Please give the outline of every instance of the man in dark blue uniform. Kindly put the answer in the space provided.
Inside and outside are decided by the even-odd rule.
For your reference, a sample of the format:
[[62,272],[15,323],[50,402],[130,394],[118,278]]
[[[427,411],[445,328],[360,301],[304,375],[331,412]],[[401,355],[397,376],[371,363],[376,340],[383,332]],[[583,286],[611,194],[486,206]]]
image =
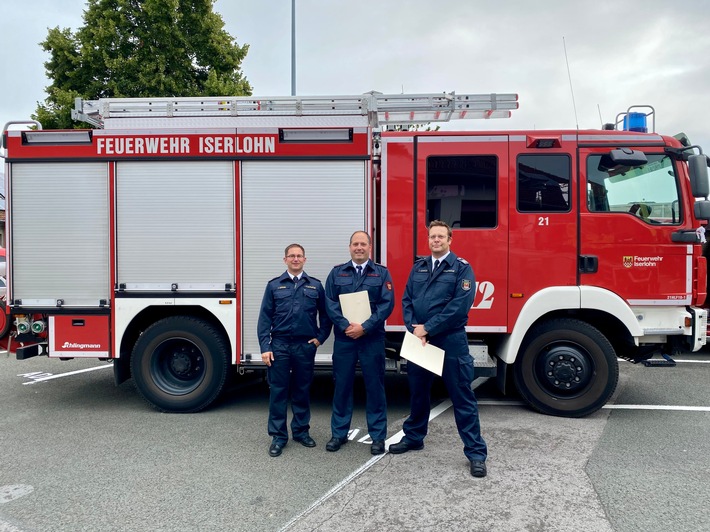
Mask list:
[[[476,397],[471,387],[474,376],[473,360],[469,352],[465,329],[469,310],[473,303],[475,292],[475,280],[472,268],[467,261],[456,256],[450,249],[452,231],[445,222],[434,220],[429,225],[429,246],[433,255],[416,261],[410,273],[402,301],[404,322],[408,330],[424,342],[429,342],[445,351],[443,371],[442,375],[453,404],[455,418],[459,434],[464,444],[464,453],[470,462],[470,472],[475,477],[486,477],[487,446],[481,435]],[[422,449],[427,431],[430,412],[430,392],[435,374],[409,361],[407,368],[410,390],[411,410],[410,415],[403,425],[404,437],[399,443],[390,445],[389,452],[395,454]]]
[[287,266],[287,271],[267,283],[258,322],[258,335],[263,362],[268,366],[268,380],[270,387],[270,396],[268,432],[272,439],[268,454],[273,457],[279,456],[288,441],[287,420],[288,401],[290,391],[292,414],[291,428],[293,439],[308,447],[315,447],[316,443],[309,434],[310,410],[310,386],[313,378],[316,349],[329,337],[332,325],[325,308],[325,295],[321,282],[303,271],[306,260],[304,248],[298,244],[292,244],[286,247],[284,261]]
[[[366,232],[358,231],[351,236],[349,248],[352,260],[332,268],[326,282],[326,295],[327,311],[334,325],[335,339],[333,361],[333,375],[335,384],[331,422],[332,439],[326,445],[327,451],[336,452],[346,443],[353,412],[353,386],[356,364],[359,360],[366,390],[366,416],[369,434],[372,440],[371,453],[375,455],[384,453],[384,443],[387,433],[386,400],[384,384],[385,360],[385,340],[384,322],[394,309],[394,296],[391,276],[387,268],[369,260],[371,249],[371,238]],[[351,322],[343,314],[339,295],[367,290],[372,315],[362,323]]]

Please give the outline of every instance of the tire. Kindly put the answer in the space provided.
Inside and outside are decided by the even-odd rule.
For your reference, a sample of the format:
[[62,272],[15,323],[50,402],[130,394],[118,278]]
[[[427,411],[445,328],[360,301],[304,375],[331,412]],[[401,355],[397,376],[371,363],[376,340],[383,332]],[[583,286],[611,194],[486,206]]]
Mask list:
[[157,409],[164,412],[183,413],[197,412],[209,406],[218,396],[224,387],[230,363],[228,344],[223,335],[213,326],[205,321],[184,316],[176,316],[163,319],[148,327],[136,342],[131,357],[131,370],[136,387],[143,398]]
[[571,417],[583,417],[600,409],[615,391],[618,381],[619,369],[615,351],[608,339],[596,328],[582,321],[571,319],[557,319],[542,323],[532,328],[526,336],[514,365],[514,378],[517,390],[525,401],[533,408],[544,414]]

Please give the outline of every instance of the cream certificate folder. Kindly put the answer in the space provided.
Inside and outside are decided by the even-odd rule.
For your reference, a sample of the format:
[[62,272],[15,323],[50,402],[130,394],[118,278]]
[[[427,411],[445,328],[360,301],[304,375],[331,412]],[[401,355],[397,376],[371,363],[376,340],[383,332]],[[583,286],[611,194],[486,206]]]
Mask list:
[[341,307],[343,315],[349,322],[361,324],[371,317],[371,313],[370,304],[367,290],[353,292],[355,293],[340,294],[339,297]]
[[442,375],[445,351],[429,343],[422,345],[421,339],[406,330],[400,354],[404,358],[440,376]]

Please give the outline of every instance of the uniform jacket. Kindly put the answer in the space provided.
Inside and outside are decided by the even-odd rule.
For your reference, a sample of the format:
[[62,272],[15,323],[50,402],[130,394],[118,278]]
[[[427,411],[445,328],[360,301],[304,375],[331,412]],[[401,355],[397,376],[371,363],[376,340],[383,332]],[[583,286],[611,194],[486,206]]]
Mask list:
[[467,261],[450,252],[440,265],[436,272],[432,274],[432,256],[420,259],[414,263],[407,282],[402,302],[405,325],[409,331],[413,331],[412,324],[423,324],[429,336],[435,336],[453,330],[459,330],[466,325],[469,311],[473,303],[475,294],[475,277],[471,267]]
[[322,345],[330,334],[332,324],[325,307],[325,295],[323,287],[319,280],[303,272],[296,286],[287,271],[280,276],[272,279],[267,284],[263,299],[259,316],[257,329],[261,352],[272,351],[271,340],[274,336],[307,341],[315,337]]
[[328,275],[325,288],[327,313],[333,322],[336,339],[354,341],[346,336],[344,332],[351,323],[343,316],[338,295],[367,290],[371,309],[371,316],[362,325],[368,337],[384,337],[384,323],[394,309],[394,294],[391,276],[387,268],[370,260],[367,264],[362,275],[358,274],[351,261],[335,266]]

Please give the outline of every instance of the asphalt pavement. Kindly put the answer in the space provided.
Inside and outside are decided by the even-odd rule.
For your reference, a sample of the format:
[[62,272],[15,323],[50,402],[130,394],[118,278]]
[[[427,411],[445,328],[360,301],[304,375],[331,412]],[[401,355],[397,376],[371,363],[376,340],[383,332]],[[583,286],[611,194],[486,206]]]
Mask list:
[[[317,375],[313,388],[312,434],[319,446],[311,450],[290,441],[281,457],[269,458],[266,428],[268,389],[260,377],[241,378],[219,404],[200,414],[160,414],[144,403],[130,383],[114,387],[111,367],[97,360],[58,361],[40,357],[22,362],[0,353],[0,532],[157,530],[174,531],[370,530],[535,531],[709,531],[707,501],[710,494],[710,357],[706,354],[678,357],[690,360],[672,368],[646,368],[622,362],[619,387],[608,407],[583,419],[555,418],[534,413],[514,398],[500,397],[490,382],[478,386],[482,430],[489,446],[488,478],[471,478],[443,387],[435,388],[436,413],[422,451],[371,457],[365,430],[363,384],[357,379],[352,440],[337,453],[327,453],[332,380],[328,374]],[[409,408],[406,376],[387,376],[390,443],[397,441]]]

